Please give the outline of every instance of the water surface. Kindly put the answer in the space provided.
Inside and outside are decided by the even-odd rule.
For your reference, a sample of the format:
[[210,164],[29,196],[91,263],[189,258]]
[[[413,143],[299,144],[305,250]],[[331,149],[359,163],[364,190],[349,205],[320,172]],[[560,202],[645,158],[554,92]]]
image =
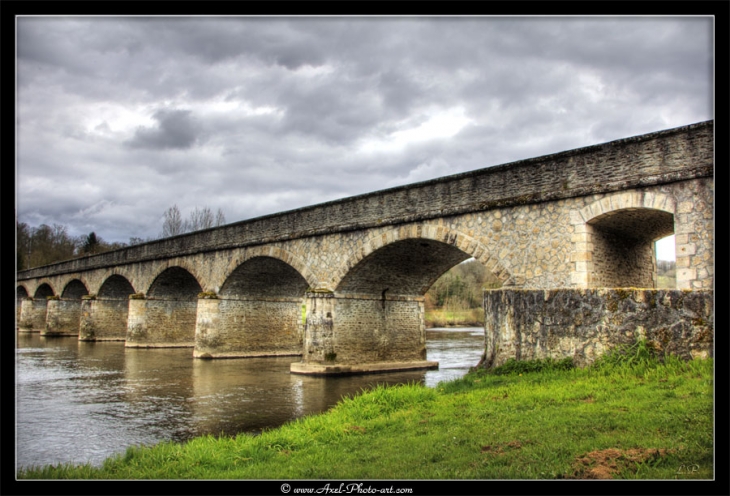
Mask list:
[[430,387],[461,376],[477,363],[483,351],[484,335],[482,327],[427,330],[427,359],[441,362],[438,370],[335,377],[314,377],[289,374],[289,366],[297,357],[202,360],[192,358],[192,349],[149,349],[125,348],[123,342],[80,342],[74,337],[45,338],[36,333],[18,334],[16,354],[16,458],[18,467],[72,462],[99,465],[104,459],[133,445],[154,444],[165,440],[184,441],[203,434],[233,435],[244,432],[255,434],[266,428],[275,427],[300,417],[325,411],[346,395],[354,395],[377,384],[395,384],[418,382]]

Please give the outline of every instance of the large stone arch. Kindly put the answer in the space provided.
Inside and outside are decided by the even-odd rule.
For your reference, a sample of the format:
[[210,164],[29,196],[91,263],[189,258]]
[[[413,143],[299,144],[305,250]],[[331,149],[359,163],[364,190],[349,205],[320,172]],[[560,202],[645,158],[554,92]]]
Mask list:
[[103,281],[96,296],[101,299],[120,299],[127,300],[130,294],[134,294],[135,290],[132,284],[125,276],[118,274],[112,274]]
[[354,372],[436,367],[438,363],[426,361],[426,348],[424,295],[433,283],[450,268],[472,257],[476,259],[508,284],[514,282],[505,262],[491,255],[489,250],[479,240],[460,231],[440,224],[422,223],[377,231],[351,250],[351,256],[341,265],[334,289],[320,288],[309,293],[306,302],[306,322],[302,363],[291,365],[292,372],[308,374]]
[[158,273],[148,288],[146,294],[148,298],[175,300],[186,300],[193,301],[197,299],[197,295],[202,291],[202,287],[197,277],[187,269],[178,265],[174,265],[165,268]]
[[86,285],[79,279],[72,279],[65,285],[63,290],[60,296],[65,299],[71,299],[80,300],[83,296],[88,294],[89,292]]
[[51,284],[47,282],[42,282],[44,283],[39,284],[34,293],[33,298],[36,299],[45,299],[56,294]]
[[[462,260],[473,257],[499,278],[504,287],[514,285],[514,281],[511,273],[507,268],[509,264],[495,256],[491,252],[481,241],[461,231],[437,224],[423,223],[423,224],[404,226],[391,229],[384,232],[375,233],[363,242],[356,245],[348,258],[337,271],[339,277],[334,287],[340,287],[343,281],[354,267],[358,266],[362,261],[385,246],[404,241],[413,241],[420,244],[419,240],[433,241],[454,247],[466,255]],[[454,265],[457,261],[431,280],[431,284],[444,272]],[[423,292],[428,289],[429,285]]]
[[226,268],[223,274],[223,280],[219,280],[219,291],[222,291],[224,286],[229,283],[232,275],[249,261],[253,259],[261,258],[274,259],[288,266],[307,282],[309,287],[315,287],[317,279],[307,263],[300,257],[288,250],[279,246],[257,246],[245,249],[240,256],[231,259]]
[[671,196],[659,192],[629,191],[606,196],[587,205],[578,211],[582,225],[577,237],[583,237],[582,253],[578,250],[574,259],[576,263],[576,273],[583,275],[587,287],[656,287],[656,264],[655,241],[674,233],[676,204]]
[[261,255],[249,257],[235,268],[228,276],[221,287],[219,294],[222,298],[229,297],[302,297],[310,283],[293,267],[279,258]]
[[29,293],[27,289],[24,285],[21,284],[17,286],[16,291],[16,298],[19,302],[21,300],[29,297]]

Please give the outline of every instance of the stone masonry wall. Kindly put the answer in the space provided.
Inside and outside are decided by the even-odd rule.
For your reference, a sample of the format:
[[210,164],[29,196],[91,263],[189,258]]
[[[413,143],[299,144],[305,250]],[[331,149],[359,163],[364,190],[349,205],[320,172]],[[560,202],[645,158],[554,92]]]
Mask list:
[[79,332],[79,327],[81,300],[77,299],[68,300],[66,299],[50,299],[47,304],[47,311],[45,328],[40,335],[49,336],[53,335],[58,336],[76,336]]
[[198,307],[195,337],[195,356],[204,358],[300,355],[302,351],[302,324],[301,309],[302,299],[248,299],[244,300],[234,299],[203,298],[198,301]]
[[122,300],[114,299],[104,299],[82,298],[79,332],[79,341],[125,341],[127,330],[127,321],[129,302],[127,298]]
[[44,296],[43,298],[26,298],[21,303],[21,314],[18,323],[18,328],[20,332],[40,332],[45,330],[47,306],[47,301]]
[[194,347],[197,301],[150,299],[130,299],[128,309],[128,327],[125,346],[130,347]]
[[670,353],[686,359],[713,356],[714,316],[712,290],[659,290],[628,288],[592,289],[566,289],[548,290],[486,290],[484,296],[486,350],[480,366],[489,368],[501,365],[509,359],[523,360],[572,357],[577,365],[582,366],[589,364],[606,351],[618,345],[631,345],[641,338],[663,353]]
[[425,360],[426,352],[423,302],[419,300],[397,299],[382,300],[373,298],[353,297],[336,297],[333,293],[317,294],[310,293],[306,299],[307,313],[307,324],[305,328],[303,362],[314,363],[350,364],[355,363],[401,362]]

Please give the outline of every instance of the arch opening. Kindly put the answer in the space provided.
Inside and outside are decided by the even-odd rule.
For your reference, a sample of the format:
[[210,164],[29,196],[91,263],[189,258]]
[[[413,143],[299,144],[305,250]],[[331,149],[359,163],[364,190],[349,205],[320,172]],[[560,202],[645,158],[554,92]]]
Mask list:
[[23,286],[18,286],[16,292],[16,299],[19,301],[29,296],[27,289]]
[[54,296],[54,292],[50,285],[46,283],[42,283],[37,289],[34,295],[34,298],[41,299],[51,296]]
[[472,257],[453,267],[436,280],[426,293],[425,300],[426,327],[431,328],[464,326],[484,328],[483,289],[496,289],[502,287],[502,282],[482,264]]
[[674,234],[674,216],[667,211],[643,208],[629,208],[607,212],[588,221],[592,235],[591,240],[593,245],[592,262],[593,268],[591,282],[592,287],[634,287],[653,288],[657,286],[657,272],[656,241]]
[[283,261],[272,257],[258,256],[250,259],[238,266],[228,277],[221,288],[219,295],[225,297],[302,297],[308,286],[307,282],[298,271]]
[[656,287],[660,289],[672,289],[676,288],[676,263],[675,240],[675,236],[671,235],[663,238],[655,242],[655,247],[657,266],[657,282]]
[[100,288],[97,297],[101,298],[116,299],[126,299],[135,292],[133,287],[129,281],[123,276],[115,274],[106,279]]
[[423,296],[438,278],[452,267],[470,258],[470,255],[449,244],[429,239],[409,239],[395,242],[380,248],[363,259],[345,275],[338,285],[335,291],[340,294],[370,294],[381,295],[385,293],[389,296],[397,295],[408,296]]
[[88,291],[85,285],[78,279],[74,279],[67,284],[62,293],[60,297],[67,299],[81,299],[81,297],[88,294]]
[[196,301],[198,294],[202,291],[202,287],[194,276],[187,270],[180,267],[170,267],[157,276],[151,285],[149,290],[147,296],[151,298],[159,298],[173,300],[179,300]]

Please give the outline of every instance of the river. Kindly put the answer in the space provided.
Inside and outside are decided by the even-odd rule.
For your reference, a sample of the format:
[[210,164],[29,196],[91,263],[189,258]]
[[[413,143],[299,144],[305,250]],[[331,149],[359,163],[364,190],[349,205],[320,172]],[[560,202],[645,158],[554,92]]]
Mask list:
[[90,463],[98,466],[105,458],[124,451],[128,446],[154,444],[165,440],[184,441],[203,434],[233,435],[243,432],[255,434],[266,428],[275,427],[300,417],[325,411],[346,395],[354,395],[377,384],[421,383],[429,387],[462,376],[479,361],[484,345],[483,328],[427,329],[427,359],[439,361],[439,370],[333,377],[313,377],[289,374],[289,366],[297,357],[203,360],[193,359],[191,349],[145,349],[125,348],[123,342],[83,343],[72,337],[45,338],[36,333],[17,335],[16,358],[16,463],[18,467],[64,463]]

